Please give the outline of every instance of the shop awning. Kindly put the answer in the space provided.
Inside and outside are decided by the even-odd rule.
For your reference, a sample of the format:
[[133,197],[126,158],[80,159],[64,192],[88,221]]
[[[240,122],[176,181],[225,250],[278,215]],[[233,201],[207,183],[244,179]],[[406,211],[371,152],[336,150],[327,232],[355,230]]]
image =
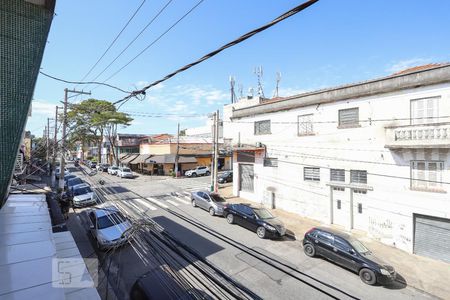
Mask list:
[[[145,160],[145,163],[154,164],[156,164],[175,163],[175,155],[173,154],[167,154],[163,155],[155,155],[150,157]],[[178,162],[181,163],[197,163],[197,159],[195,157],[179,156],[179,158]]]
[[129,154],[129,156],[127,156],[120,160],[122,164],[127,164],[132,162],[130,161],[132,161],[140,155],[138,154]]
[[141,154],[139,155],[132,161],[129,163],[134,164],[145,163],[145,161],[152,155],[146,154]]

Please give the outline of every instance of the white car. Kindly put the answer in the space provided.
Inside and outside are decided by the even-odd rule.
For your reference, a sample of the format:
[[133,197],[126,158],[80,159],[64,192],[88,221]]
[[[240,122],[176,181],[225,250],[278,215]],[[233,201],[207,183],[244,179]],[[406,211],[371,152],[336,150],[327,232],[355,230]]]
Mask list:
[[102,249],[117,247],[126,243],[128,240],[132,224],[116,207],[106,203],[99,208],[91,210],[88,214],[90,232],[97,241],[99,248]]
[[117,175],[117,172],[119,168],[116,166],[112,166],[108,168],[108,174],[113,175]]
[[[61,169],[62,168],[58,167],[55,170],[55,175],[56,179],[59,179],[60,173],[61,173]],[[64,168],[64,174],[66,175],[70,174],[70,173],[67,168]]]
[[129,168],[125,167],[120,167],[117,172],[117,176],[121,178],[134,178],[134,176],[132,172]]
[[203,176],[208,176],[210,175],[210,171],[208,167],[204,166],[199,166],[194,169],[190,170],[189,170],[185,172],[185,176],[190,177],[195,177],[205,175]]
[[95,193],[92,190],[90,186],[84,183],[76,185],[75,185],[72,190],[73,200],[73,206],[76,207],[82,207],[92,205],[97,203],[97,197]]

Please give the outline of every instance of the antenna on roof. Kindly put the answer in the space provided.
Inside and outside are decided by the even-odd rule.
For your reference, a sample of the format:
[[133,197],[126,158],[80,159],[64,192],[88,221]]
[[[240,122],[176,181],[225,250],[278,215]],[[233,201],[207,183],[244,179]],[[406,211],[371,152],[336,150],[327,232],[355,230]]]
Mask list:
[[255,68],[254,74],[258,75],[257,76],[258,82],[258,96],[262,98],[264,98],[263,86],[262,85],[263,70],[262,66],[258,66],[260,67]]
[[274,94],[274,98],[278,98],[279,96],[279,85],[281,78],[281,74],[280,72],[276,72],[276,88]]
[[235,103],[236,101],[236,96],[234,88],[235,86],[235,80],[234,76],[230,76],[229,78],[230,84],[231,101],[231,103]]
[[238,84],[238,89],[239,99],[242,99],[243,97],[243,86],[242,84]]

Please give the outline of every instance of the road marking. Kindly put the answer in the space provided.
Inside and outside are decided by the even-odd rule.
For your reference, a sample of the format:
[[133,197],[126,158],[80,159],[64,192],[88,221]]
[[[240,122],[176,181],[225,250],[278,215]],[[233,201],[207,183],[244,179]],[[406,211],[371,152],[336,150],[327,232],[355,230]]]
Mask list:
[[169,208],[168,206],[161,202],[155,199],[149,197],[147,198],[146,199],[153,203],[157,205],[165,208]]
[[131,201],[135,200],[137,199],[132,199],[134,200],[129,200],[125,202],[127,204],[134,207],[136,209],[140,212],[143,212],[143,209]]
[[180,197],[185,197],[183,196],[173,196],[173,199],[177,200],[182,203],[186,204],[190,204],[190,200],[185,199],[187,200],[185,200]]
[[157,210],[157,208],[151,205],[145,201],[141,199],[136,198],[138,199],[133,199],[133,201],[137,201],[138,202],[146,207],[151,210]]
[[179,204],[175,202],[170,200],[166,200],[167,202],[175,206],[179,206]]

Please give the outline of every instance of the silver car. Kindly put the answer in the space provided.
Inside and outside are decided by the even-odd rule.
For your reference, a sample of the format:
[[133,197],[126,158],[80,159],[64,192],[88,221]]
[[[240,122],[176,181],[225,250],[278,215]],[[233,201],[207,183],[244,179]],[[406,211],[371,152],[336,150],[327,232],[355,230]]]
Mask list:
[[108,169],[108,174],[115,175],[116,175],[119,168],[116,166],[110,166]]
[[92,191],[91,187],[85,183],[84,183],[73,186],[72,191],[73,199],[72,199],[74,208],[75,207],[82,207],[92,205],[97,203],[97,198],[96,194]]
[[100,249],[105,249],[117,247],[123,245],[128,241],[132,225],[130,221],[125,217],[122,214],[115,206],[110,205],[108,206],[104,206],[100,208],[92,210],[88,213],[88,217],[90,225],[90,231],[94,238],[95,238]]
[[211,216],[218,215],[223,215],[223,209],[226,204],[226,200],[219,195],[218,194],[201,191],[191,193],[191,202],[193,207],[199,207],[209,211]]

